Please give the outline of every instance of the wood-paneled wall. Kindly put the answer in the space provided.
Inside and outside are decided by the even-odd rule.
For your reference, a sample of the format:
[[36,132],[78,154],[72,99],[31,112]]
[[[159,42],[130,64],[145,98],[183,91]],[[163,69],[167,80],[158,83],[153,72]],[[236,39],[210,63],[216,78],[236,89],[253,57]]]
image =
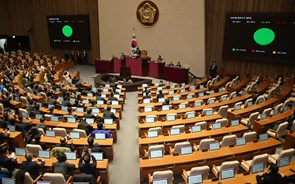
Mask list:
[[[225,19],[226,12],[247,12],[251,13],[266,12],[278,13],[282,12],[291,13],[295,13],[295,0],[205,0],[206,34],[206,66],[208,69],[212,60],[216,61],[219,69],[219,71],[233,72],[237,72],[242,74],[246,74],[250,72],[256,75],[260,73],[265,76],[274,76],[275,74],[279,75],[290,76],[290,77],[295,74],[295,60],[293,64],[285,64],[266,62],[241,61],[223,60],[222,56]],[[295,53],[295,47],[294,50]]]
[[[98,11],[98,0],[8,0],[0,0],[0,24],[5,26],[0,26],[0,34],[15,35],[29,35],[31,50],[34,51],[40,51],[54,52],[62,54],[67,50],[57,49],[52,49],[50,46],[47,25],[47,15],[64,15],[87,14],[89,15],[90,23],[91,45],[91,50],[88,51],[88,61],[94,63],[94,58],[99,58],[99,34]],[[28,31],[31,26],[33,27],[33,31],[29,33]]]

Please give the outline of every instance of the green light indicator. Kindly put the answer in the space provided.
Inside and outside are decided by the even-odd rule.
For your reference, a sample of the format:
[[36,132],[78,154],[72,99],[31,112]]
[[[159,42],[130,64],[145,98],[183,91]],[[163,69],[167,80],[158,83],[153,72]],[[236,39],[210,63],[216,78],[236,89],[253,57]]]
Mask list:
[[235,50],[235,48],[232,48],[233,53]]
[[266,46],[273,42],[275,38],[275,34],[271,29],[267,28],[261,28],[257,30],[256,30],[253,36],[254,41],[258,44],[262,46]]
[[72,26],[66,25],[64,27],[63,25],[62,32],[64,35],[64,36],[68,37],[72,36],[73,32],[73,29],[70,27]]

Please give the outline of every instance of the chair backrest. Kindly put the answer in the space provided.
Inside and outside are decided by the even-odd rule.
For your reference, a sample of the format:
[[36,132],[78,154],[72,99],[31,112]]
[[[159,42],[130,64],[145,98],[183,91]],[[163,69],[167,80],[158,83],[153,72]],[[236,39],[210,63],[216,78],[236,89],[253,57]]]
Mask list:
[[211,85],[212,80],[208,80],[206,86],[208,89]]
[[19,115],[23,115],[21,114],[24,113],[28,114],[28,111],[27,110],[23,108],[19,108]]
[[251,113],[249,117],[248,125],[251,126],[256,119],[258,118],[259,114],[259,112],[253,112],[255,113]]
[[47,114],[46,115],[45,113],[44,118],[46,121],[50,121],[52,116],[53,115]]
[[295,119],[292,124],[291,131],[295,131]]
[[38,156],[39,149],[40,150],[42,150],[42,147],[40,145],[32,144],[28,144],[27,143],[26,148],[28,152],[32,153],[33,156]]
[[177,115],[176,113],[171,113],[166,115],[166,120],[168,116],[174,116],[174,119],[176,119]]
[[288,148],[290,149],[283,150],[281,151],[277,159],[277,160],[281,158],[288,157],[292,157],[294,155],[295,151],[295,149],[293,148]]
[[207,111],[213,111],[214,113],[213,108],[206,108],[202,110],[202,116],[205,116]]
[[4,107],[2,103],[0,103],[0,114],[3,114],[4,112]]
[[235,171],[235,174],[237,174],[239,169],[239,165],[240,165],[239,161],[235,160],[233,161],[227,161],[222,163],[219,170],[220,171],[228,169],[232,169],[232,167]]
[[145,119],[147,123],[147,119],[152,118],[154,118],[154,122],[157,121],[157,116],[155,115],[147,115]]
[[64,177],[63,174],[59,173],[44,173],[43,178],[44,181],[52,181],[52,184],[65,184],[66,182]]
[[62,153],[67,152],[71,152],[71,149],[67,147],[55,147],[53,148],[52,148],[51,152],[51,156],[56,157],[60,156]]
[[209,179],[208,178],[210,169],[209,166],[206,165],[204,166],[195,167],[191,168],[189,175],[189,176],[191,175],[202,174],[203,176],[203,180]]
[[234,108],[235,110],[236,106],[240,106],[241,109],[242,103],[243,102],[238,102],[234,104]]
[[29,104],[28,99],[27,101],[26,97],[22,96],[21,95],[20,100],[22,104],[22,107],[27,107]]
[[149,146],[148,151],[148,155],[150,159],[151,157],[151,151],[162,150],[163,156],[164,154],[164,148],[165,148],[163,144],[159,145],[155,145]]
[[56,136],[63,136],[63,137],[67,136],[67,133],[65,128],[60,128],[56,127],[52,129],[55,133]]
[[221,145],[223,147],[230,146],[234,146],[236,143],[237,136],[233,134],[234,135],[227,135],[222,138]]
[[225,86],[225,88],[227,91],[230,87],[231,82],[227,82]]
[[277,137],[276,135],[277,138],[280,137],[284,136],[286,133],[286,131],[288,124],[287,120],[286,122],[280,123],[276,131],[277,133]]
[[289,107],[287,106],[292,103],[292,102],[291,98],[288,98],[284,103],[282,107],[282,110],[285,106]]
[[204,101],[202,100],[197,100],[194,102],[194,106],[196,106],[196,104],[200,104],[203,105],[204,103]]
[[207,139],[202,139],[199,144],[199,150],[201,151],[205,150],[209,150],[209,146],[211,143],[215,143],[216,142],[214,138],[205,138]]
[[267,108],[263,110],[262,114],[266,114],[267,117],[271,115],[270,114],[272,110],[272,108]]
[[263,95],[261,95],[256,99],[255,104],[259,104],[265,101],[265,99]]
[[185,126],[183,125],[175,125],[177,126],[172,126],[171,129],[179,129],[181,134],[182,133],[185,131]]
[[182,147],[186,147],[191,146],[190,142],[186,142],[188,141],[184,142],[179,142],[174,145],[174,154],[180,154],[181,153],[181,149]]
[[29,172],[25,172],[24,180],[23,184],[33,184],[34,182]]
[[252,142],[257,139],[257,133],[254,131],[250,132],[247,132],[243,134],[243,138],[245,138],[245,142],[247,143],[248,142]]
[[207,104],[211,104],[215,103],[216,99],[215,97],[212,97],[207,100]]
[[40,92],[41,96],[43,97],[46,102],[47,100],[47,96],[45,92]]
[[278,104],[274,109],[279,111],[277,112],[280,112],[282,108],[283,104],[283,103]]
[[194,118],[195,116],[195,111],[189,111],[191,112],[186,112],[185,115],[186,118]]
[[173,172],[171,170],[168,170],[164,171],[156,171],[154,172],[152,177],[153,181],[156,180],[162,179],[166,179],[168,180],[168,184],[172,184],[173,180]]
[[82,129],[73,129],[72,132],[78,132],[80,136],[80,138],[86,138],[87,136],[86,131]]
[[221,127],[223,127],[227,126],[228,122],[228,119],[226,118],[221,118],[223,119],[218,119],[214,122],[216,123],[220,123],[221,125]]
[[38,132],[40,135],[44,135],[45,137],[45,133],[43,128],[38,128]]
[[234,99],[232,98],[237,97],[237,93],[235,91],[231,93],[229,97],[229,99]]
[[251,167],[253,164],[262,163],[266,163],[268,159],[268,157],[269,155],[265,153],[266,154],[257,155],[253,157],[251,164]]
[[223,105],[225,106],[221,106],[218,111],[218,115],[219,113],[223,118],[227,118],[228,114],[228,112],[229,106],[227,105]]
[[149,128],[148,132],[153,131],[157,131],[157,134],[160,135],[162,134],[162,127],[152,127],[154,128]]
[[247,108],[248,107],[248,103],[252,102],[253,105],[253,99],[251,98],[249,99],[247,99],[244,104],[244,107]]
[[227,99],[228,98],[228,94],[224,94],[226,95],[223,95],[220,97],[220,101],[222,99]]
[[201,121],[203,122],[199,122],[195,123],[195,126],[200,126],[201,128],[201,130],[206,130],[207,128],[207,122],[205,121]]

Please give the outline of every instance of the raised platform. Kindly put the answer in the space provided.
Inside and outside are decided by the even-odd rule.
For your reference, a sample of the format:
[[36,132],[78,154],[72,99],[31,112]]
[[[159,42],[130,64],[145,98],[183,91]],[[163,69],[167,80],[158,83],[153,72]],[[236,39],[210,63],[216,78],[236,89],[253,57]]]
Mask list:
[[131,78],[133,82],[131,83],[111,83],[107,82],[112,78],[110,77],[115,77],[116,81],[123,81],[123,80],[120,76],[107,74],[101,74],[103,75],[99,75],[94,78],[94,83],[95,87],[99,87],[101,85],[110,84],[112,86],[116,84],[121,84],[124,89],[125,87],[127,92],[133,91],[137,91],[137,87],[143,86],[141,85],[143,84],[151,84],[152,82],[152,80],[151,79],[147,79],[137,78],[133,77]]

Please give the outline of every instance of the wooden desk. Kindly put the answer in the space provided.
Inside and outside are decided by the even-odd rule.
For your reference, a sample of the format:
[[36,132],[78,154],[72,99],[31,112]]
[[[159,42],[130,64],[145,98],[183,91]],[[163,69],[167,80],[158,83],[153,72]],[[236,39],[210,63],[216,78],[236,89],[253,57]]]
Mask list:
[[164,155],[164,157],[156,159],[144,159],[140,158],[140,176],[142,180],[147,178],[148,173],[153,173],[154,171],[166,169],[168,168],[172,170],[174,174],[181,174],[183,168],[189,171],[191,167],[196,165],[198,162],[202,163],[206,163],[210,168],[214,162],[214,164],[219,165],[224,161],[226,161],[228,158],[238,160],[240,161],[245,158],[249,158],[245,155],[250,155],[249,159],[250,158],[254,158],[252,154],[258,154],[267,152],[268,153],[273,154],[277,146],[281,145],[281,142],[273,138],[267,140],[262,142],[255,142],[257,143],[250,142],[245,145],[241,146],[233,147],[221,147],[220,150],[203,152],[199,151],[196,151],[191,154],[187,155],[179,155],[175,156],[171,155]]
[[[295,132],[291,133],[289,133],[286,135],[286,139],[284,144],[283,149],[295,148]],[[293,168],[295,168],[294,166]]]
[[[17,147],[24,148],[25,146],[25,145],[22,133],[17,131],[13,132],[10,132],[9,138],[12,139],[14,146]],[[0,128],[0,132],[4,131],[2,130],[4,129]]]
[[267,79],[255,90],[254,90],[257,94],[261,94],[266,90],[270,83],[270,79],[269,78]]
[[[98,143],[101,147],[105,148],[105,150],[108,156],[108,158],[112,159],[114,158],[113,147],[113,140],[112,138],[108,138],[104,140],[94,140],[94,143]],[[45,143],[50,147],[54,147],[54,145],[59,144],[61,136],[51,137],[42,136],[40,141]],[[81,147],[81,148],[88,144],[87,139],[89,138],[85,137],[87,138],[73,139],[72,139],[75,147]],[[68,141],[68,144],[70,144],[70,141]]]
[[224,78],[215,84],[214,83],[211,87],[212,89],[216,89],[223,86],[223,85],[229,81],[230,77],[229,76],[225,76]]
[[184,133],[177,135],[169,136],[159,135],[158,137],[152,138],[139,138],[139,149],[140,155],[144,155],[144,149],[148,150],[148,146],[151,144],[164,144],[166,147],[166,151],[169,151],[169,146],[173,146],[175,142],[189,141],[190,143],[194,143],[199,144],[200,140],[206,138],[214,138],[219,141],[221,141],[224,135],[233,134],[238,135],[236,136],[241,137],[244,132],[248,130],[248,127],[245,126],[241,124],[239,126],[231,127],[224,127],[220,129],[214,130],[202,130],[201,132],[189,133]]
[[267,129],[271,127],[273,124],[281,121],[285,119],[286,119],[292,115],[295,110],[295,108],[291,109],[288,110],[288,111],[281,113],[279,113],[279,114],[275,116],[269,117],[263,120],[255,120],[253,124],[253,130],[257,132],[262,132],[260,131],[262,127],[263,126],[267,128]]
[[230,90],[232,92],[236,91],[237,92],[246,85],[249,81],[250,80],[249,77],[244,77],[242,81],[240,83],[235,86],[231,87]]
[[185,82],[183,83],[188,83],[189,72],[189,68],[184,68],[174,67],[164,66],[163,69],[162,74],[162,78],[166,80],[175,82],[180,83]]

